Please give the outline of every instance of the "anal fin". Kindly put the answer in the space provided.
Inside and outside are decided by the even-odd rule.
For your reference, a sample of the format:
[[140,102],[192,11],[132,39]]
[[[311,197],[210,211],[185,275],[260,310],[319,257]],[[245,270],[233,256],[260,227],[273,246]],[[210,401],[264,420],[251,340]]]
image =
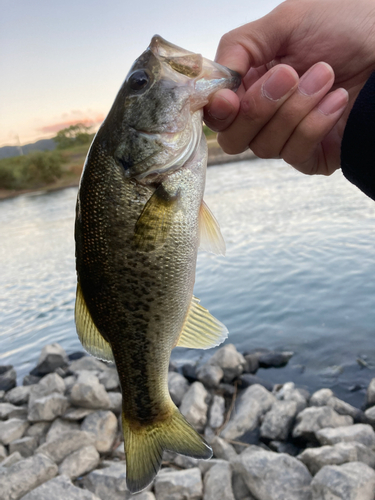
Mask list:
[[199,299],[193,296],[191,303],[183,328],[176,344],[179,347],[206,349],[220,345],[228,336],[228,331],[224,324],[211,315],[208,310],[203,307],[199,304]]

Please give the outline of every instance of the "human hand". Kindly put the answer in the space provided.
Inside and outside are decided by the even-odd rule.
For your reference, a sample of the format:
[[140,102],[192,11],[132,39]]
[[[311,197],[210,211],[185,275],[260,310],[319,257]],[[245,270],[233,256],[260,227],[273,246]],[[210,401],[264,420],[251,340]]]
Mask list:
[[240,72],[243,76],[243,82],[236,95],[229,91],[219,91],[206,108],[205,123],[218,132],[218,141],[225,151],[232,154],[244,151],[248,146],[259,156],[265,158],[280,157],[304,173],[330,174],[340,166],[340,145],[348,114],[360,90],[375,67],[375,7],[372,0],[361,0],[355,3],[350,0],[287,0],[264,18],[227,33],[220,42],[216,58],[218,62]]

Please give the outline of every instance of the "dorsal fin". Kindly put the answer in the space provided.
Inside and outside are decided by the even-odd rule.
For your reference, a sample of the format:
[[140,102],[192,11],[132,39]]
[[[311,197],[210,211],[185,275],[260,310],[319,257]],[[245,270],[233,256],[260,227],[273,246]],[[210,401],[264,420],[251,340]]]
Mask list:
[[202,199],[199,215],[199,234],[200,248],[207,251],[220,255],[225,255],[226,248],[224,239],[221,233],[219,225],[217,221],[212,213],[204,201]]
[[105,340],[96,327],[87,308],[80,285],[78,282],[77,287],[75,309],[75,320],[77,332],[82,345],[85,350],[97,358],[109,362],[115,362],[110,344]]
[[193,296],[191,303],[183,328],[176,344],[176,346],[193,348],[206,349],[220,345],[228,336],[228,330],[222,323],[210,314],[208,310],[203,307],[199,304],[200,300]]

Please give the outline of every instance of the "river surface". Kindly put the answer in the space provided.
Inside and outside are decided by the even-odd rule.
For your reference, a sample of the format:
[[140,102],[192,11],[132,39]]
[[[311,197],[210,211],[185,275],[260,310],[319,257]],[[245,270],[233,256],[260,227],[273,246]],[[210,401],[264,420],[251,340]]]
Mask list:
[[[227,246],[226,258],[201,252],[198,259],[195,293],[207,309],[227,325],[230,333],[229,340],[242,352],[255,348],[286,350],[295,352],[286,368],[258,370],[258,375],[275,383],[293,380],[296,384],[312,391],[322,387],[331,387],[339,397],[360,407],[363,403],[365,388],[375,373],[375,203],[344,179],[340,171],[328,178],[303,176],[281,161],[254,160],[208,168],[205,200],[219,221]],[[57,192],[22,196],[0,202],[0,254],[1,262],[0,287],[0,364],[13,364],[19,374],[19,382],[36,365],[41,349],[45,344],[59,342],[69,353],[81,349],[74,327],[75,275],[73,226],[77,188],[70,188]],[[177,348],[171,356],[178,363],[207,356],[207,352]]]

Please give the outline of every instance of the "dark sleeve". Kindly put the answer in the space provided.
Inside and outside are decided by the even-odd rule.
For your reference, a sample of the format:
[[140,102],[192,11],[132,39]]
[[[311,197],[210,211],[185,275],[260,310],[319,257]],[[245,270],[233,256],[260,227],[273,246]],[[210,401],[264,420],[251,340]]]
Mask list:
[[341,148],[341,165],[344,176],[371,198],[375,200],[375,71],[369,79],[359,94],[350,113],[343,136]]

